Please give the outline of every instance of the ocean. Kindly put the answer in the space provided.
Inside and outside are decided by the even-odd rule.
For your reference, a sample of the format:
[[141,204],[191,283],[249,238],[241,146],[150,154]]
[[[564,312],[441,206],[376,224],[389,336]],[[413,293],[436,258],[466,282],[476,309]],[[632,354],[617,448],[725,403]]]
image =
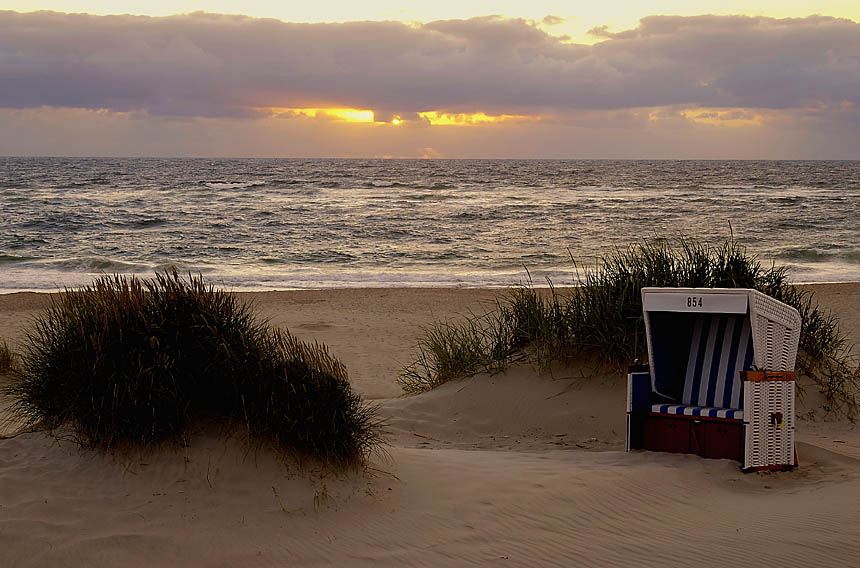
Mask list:
[[731,161],[248,159],[27,158],[0,158],[0,292],[54,289],[82,285],[103,272],[147,275],[169,266],[203,275],[213,284],[235,290],[415,286],[501,286],[548,277],[561,286],[576,281],[571,256],[586,264],[615,247],[644,239],[685,235],[719,243],[731,235],[764,262],[788,265],[794,282],[860,281],[860,161]]

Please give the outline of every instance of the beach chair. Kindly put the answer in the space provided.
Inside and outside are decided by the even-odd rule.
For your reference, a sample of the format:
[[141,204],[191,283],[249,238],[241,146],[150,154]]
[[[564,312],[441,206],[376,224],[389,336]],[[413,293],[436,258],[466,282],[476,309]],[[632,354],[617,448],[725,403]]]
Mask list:
[[631,366],[628,375],[627,413],[628,417],[627,450],[638,449],[696,454],[709,458],[727,458],[741,462],[744,470],[787,469],[797,466],[794,444],[794,370],[802,321],[797,310],[755,290],[745,289],[643,288],[642,295],[649,364]]

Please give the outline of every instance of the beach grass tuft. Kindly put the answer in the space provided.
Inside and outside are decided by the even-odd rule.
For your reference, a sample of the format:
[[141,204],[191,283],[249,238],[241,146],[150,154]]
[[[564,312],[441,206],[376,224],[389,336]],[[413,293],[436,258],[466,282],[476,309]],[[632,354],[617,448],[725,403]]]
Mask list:
[[504,370],[514,354],[511,322],[506,305],[499,303],[496,309],[478,317],[474,316],[458,321],[439,322],[425,329],[418,345],[415,362],[403,369],[398,379],[399,384],[408,392],[415,393],[426,391],[452,380],[469,376],[482,372],[499,372]]
[[8,373],[12,372],[15,367],[16,362],[15,361],[16,357],[14,352],[6,340],[0,340],[0,374]]
[[812,378],[825,396],[830,409],[855,417],[858,404],[857,396],[860,374],[850,360],[850,347],[839,330],[837,317],[818,308],[811,293],[789,283],[786,267],[773,265],[766,267],[733,238],[714,245],[692,238],[680,237],[674,240],[652,239],[615,249],[588,266],[573,264],[578,285],[560,291],[548,280],[549,288],[537,288],[531,283],[510,289],[498,300],[495,308],[485,313],[427,327],[419,340],[416,359],[401,371],[399,382],[408,393],[423,392],[450,380],[484,372],[493,373],[502,370],[515,360],[525,358],[542,368],[586,355],[614,366],[624,366],[635,360],[647,358],[641,292],[642,287],[715,287],[756,289],[798,309],[803,321],[797,367]]
[[213,418],[243,425],[251,438],[272,440],[281,449],[303,452],[329,462],[361,463],[381,442],[379,423],[373,410],[351,388],[345,367],[323,345],[306,343],[257,319],[249,305],[241,303],[231,294],[206,285],[201,276],[180,277],[173,269],[146,280],[116,275],[100,277],[87,287],[61,292],[29,328],[10,392],[16,400],[12,410],[30,427],[54,429],[68,425],[84,443],[105,449],[125,445],[145,446],[182,438],[196,420]]

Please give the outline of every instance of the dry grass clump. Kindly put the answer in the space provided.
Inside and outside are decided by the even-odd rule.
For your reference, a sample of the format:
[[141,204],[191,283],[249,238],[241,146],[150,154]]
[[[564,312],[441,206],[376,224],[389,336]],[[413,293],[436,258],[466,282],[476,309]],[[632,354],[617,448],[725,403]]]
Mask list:
[[422,392],[449,380],[479,373],[500,371],[514,360],[525,357],[543,367],[584,355],[616,365],[625,365],[637,358],[647,359],[641,296],[642,287],[755,288],[798,309],[803,319],[798,367],[816,381],[832,410],[840,410],[853,417],[857,409],[858,371],[849,363],[847,342],[839,331],[836,317],[817,308],[811,294],[789,284],[786,267],[765,267],[732,238],[716,246],[687,237],[673,241],[662,239],[648,240],[615,250],[599,259],[595,266],[577,273],[580,285],[560,292],[550,283],[549,290],[540,290],[531,285],[513,288],[498,301],[496,308],[488,313],[453,322],[437,323],[426,330],[418,345],[416,360],[400,372],[399,383],[408,392]]
[[372,411],[350,387],[345,367],[321,345],[304,343],[284,331],[275,330],[256,319],[250,308],[230,294],[207,286],[199,276],[183,279],[174,270],[149,280],[105,275],[83,289],[65,291],[36,319],[27,335],[15,383],[9,390],[16,399],[14,410],[29,426],[53,429],[69,425],[86,444],[107,448],[121,444],[146,445],[181,438],[195,420],[213,418],[242,423],[251,437],[273,440],[279,447],[301,451],[331,462],[361,462],[380,442],[379,425]]

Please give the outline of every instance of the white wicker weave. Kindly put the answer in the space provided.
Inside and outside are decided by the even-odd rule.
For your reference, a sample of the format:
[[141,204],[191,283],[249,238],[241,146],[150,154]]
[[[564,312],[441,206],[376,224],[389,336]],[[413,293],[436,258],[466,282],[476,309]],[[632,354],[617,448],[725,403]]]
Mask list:
[[749,290],[749,309],[753,334],[754,360],[757,368],[772,371],[794,371],[800,336],[802,320],[797,310],[762,293],[754,290]]
[[[744,457],[744,469],[748,469],[779,466],[790,466],[794,464],[795,427],[794,407],[795,381],[746,381],[744,391],[745,448]],[[778,413],[784,422],[777,424],[772,422],[772,417]]]

